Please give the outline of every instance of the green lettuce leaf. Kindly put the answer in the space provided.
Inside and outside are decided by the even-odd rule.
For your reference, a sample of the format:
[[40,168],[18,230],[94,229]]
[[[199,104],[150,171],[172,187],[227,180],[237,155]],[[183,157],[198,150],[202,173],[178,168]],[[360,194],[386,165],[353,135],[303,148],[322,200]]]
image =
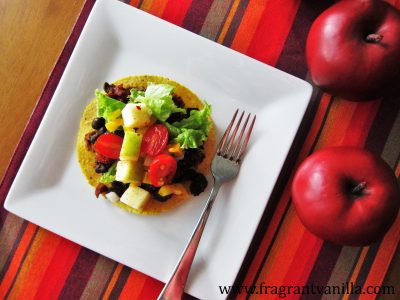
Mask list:
[[129,102],[132,103],[136,102],[136,100],[140,95],[140,97],[144,97],[145,93],[142,91],[140,91],[134,88],[130,89],[130,96],[127,98],[129,98]]
[[189,117],[182,120],[182,121],[171,124],[164,122],[167,128],[169,133],[169,137],[173,139],[180,144],[181,148],[185,149],[190,148],[197,148],[202,145],[207,138],[211,125],[211,105],[205,102],[203,110],[192,110]]
[[110,183],[114,181],[115,180],[116,170],[117,163],[115,162],[109,169],[107,172],[102,175],[99,181],[102,183]]
[[193,148],[197,148],[202,145],[207,138],[207,136],[204,131],[200,130],[181,128],[180,132],[175,139],[180,145],[182,149]]
[[111,114],[118,109],[122,111],[126,104],[120,101],[114,99],[101,92],[98,90],[96,90],[95,93],[97,101],[97,116],[105,118],[106,122],[110,121]]
[[167,84],[154,84],[150,83],[145,92],[144,96],[140,96],[136,97],[136,101],[143,103],[151,110],[153,114],[158,120],[162,121],[166,121],[171,114],[176,112],[180,112],[185,113],[187,110],[177,107],[172,99],[172,95],[173,87]]
[[189,117],[182,120],[178,122],[173,123],[172,125],[179,128],[185,128],[192,129],[201,130],[208,133],[211,123],[210,119],[211,111],[211,105],[206,102],[204,104],[204,108],[201,110],[192,110]]

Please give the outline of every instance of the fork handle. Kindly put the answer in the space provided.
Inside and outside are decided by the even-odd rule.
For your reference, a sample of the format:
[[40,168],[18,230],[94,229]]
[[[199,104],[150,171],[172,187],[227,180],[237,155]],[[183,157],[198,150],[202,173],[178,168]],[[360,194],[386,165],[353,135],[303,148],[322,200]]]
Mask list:
[[215,199],[220,188],[221,184],[218,180],[215,180],[214,185],[208,199],[205,207],[202,212],[201,216],[178,262],[174,269],[173,273],[161,292],[157,300],[176,300],[181,299],[184,291],[185,286],[193,260],[200,240],[206,224],[209,215]]

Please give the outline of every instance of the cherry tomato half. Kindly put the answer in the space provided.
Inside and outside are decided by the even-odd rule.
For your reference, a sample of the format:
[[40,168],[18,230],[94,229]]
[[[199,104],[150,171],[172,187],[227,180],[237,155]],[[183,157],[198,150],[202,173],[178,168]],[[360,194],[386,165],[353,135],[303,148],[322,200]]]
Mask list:
[[167,184],[171,182],[176,172],[177,168],[177,163],[175,159],[171,155],[167,154],[162,154],[155,157],[149,167],[149,177],[153,185],[157,187]]
[[98,153],[106,157],[114,159],[118,159],[119,157],[123,141],[123,138],[117,135],[110,133],[106,133],[101,135],[100,135],[93,146],[93,149]]
[[141,153],[151,156],[155,156],[161,153],[165,148],[167,144],[168,140],[168,129],[162,124],[155,124],[147,129],[143,137],[141,147]]

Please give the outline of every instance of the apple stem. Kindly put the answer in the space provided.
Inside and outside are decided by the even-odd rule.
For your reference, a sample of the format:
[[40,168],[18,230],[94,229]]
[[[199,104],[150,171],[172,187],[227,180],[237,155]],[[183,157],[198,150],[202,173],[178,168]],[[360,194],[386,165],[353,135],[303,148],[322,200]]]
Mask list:
[[378,43],[383,39],[383,35],[379,34],[377,34],[373,33],[375,34],[370,34],[366,37],[366,41],[370,43]]
[[367,184],[366,182],[362,182],[360,183],[351,190],[351,193],[354,195],[360,195],[364,190]]

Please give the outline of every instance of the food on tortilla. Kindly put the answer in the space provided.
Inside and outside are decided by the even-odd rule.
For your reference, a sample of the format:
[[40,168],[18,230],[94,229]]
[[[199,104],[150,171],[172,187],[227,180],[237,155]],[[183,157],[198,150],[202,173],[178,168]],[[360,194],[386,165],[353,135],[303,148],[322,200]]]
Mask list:
[[171,210],[194,195],[200,194],[207,187],[207,180],[205,176],[209,169],[214,150],[215,138],[211,115],[211,105],[202,101],[191,91],[182,85],[167,78],[156,76],[144,75],[123,78],[111,84],[104,83],[104,91],[95,90],[96,98],[88,104],[83,113],[78,134],[77,149],[80,166],[89,184],[93,186],[97,197],[101,194],[114,204],[130,212],[141,214],[155,214]]

